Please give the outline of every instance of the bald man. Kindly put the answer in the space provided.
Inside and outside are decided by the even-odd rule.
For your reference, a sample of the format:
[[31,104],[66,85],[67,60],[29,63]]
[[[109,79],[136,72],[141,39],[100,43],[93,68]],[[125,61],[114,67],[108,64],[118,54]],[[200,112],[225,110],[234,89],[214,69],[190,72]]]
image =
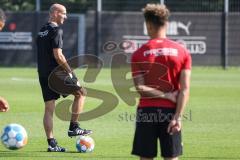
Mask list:
[[0,9],[0,32],[2,30],[5,25],[6,18],[4,13],[2,9]]
[[[58,25],[62,25],[67,18],[67,14],[66,9],[63,5],[59,4],[54,4],[50,7],[49,14],[49,21],[41,28],[37,38],[37,48],[38,58],[37,56],[38,64],[38,70],[39,80],[42,91],[43,98],[45,105],[45,111],[43,119],[43,122],[48,144],[48,152],[65,152],[66,149],[58,145],[56,140],[53,135],[53,115],[55,108],[55,101],[59,98],[61,94],[51,89],[48,84],[48,78],[51,73],[56,67],[60,65],[64,73],[66,73],[66,77],[62,80],[71,79],[71,86],[73,86],[74,92],[71,94],[74,95],[74,101],[72,105],[72,113],[71,120],[68,132],[69,137],[81,135],[87,135],[92,133],[92,131],[80,128],[78,123],[79,115],[83,109],[84,101],[84,97],[85,93],[83,87],[79,83],[77,78],[73,72],[71,68],[67,62],[65,57],[62,51],[63,45],[63,30]],[[58,88],[61,90],[61,87]],[[66,95],[62,96],[65,97]]]

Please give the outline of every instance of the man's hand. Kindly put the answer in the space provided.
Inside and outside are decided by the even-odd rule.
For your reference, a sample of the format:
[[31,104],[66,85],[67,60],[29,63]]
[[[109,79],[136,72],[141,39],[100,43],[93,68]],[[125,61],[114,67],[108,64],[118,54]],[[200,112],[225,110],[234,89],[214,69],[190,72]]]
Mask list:
[[0,112],[7,112],[9,109],[9,104],[8,103],[4,98],[0,97]]
[[175,92],[168,92],[164,94],[165,98],[175,103],[176,103],[178,94],[178,91],[173,91]]
[[87,90],[83,87],[81,87],[81,88],[73,93],[74,95],[79,96],[86,96],[87,94]]
[[72,73],[69,73],[69,75],[73,83],[74,84],[80,87],[81,87],[80,82],[79,82],[77,77],[74,72],[70,72]]
[[173,134],[180,131],[182,126],[180,117],[178,116],[174,116],[174,117],[171,121],[168,126],[167,131],[170,135],[174,135]]
[[70,72],[72,73],[69,73],[70,78],[72,79],[73,83],[80,87],[80,89],[75,92],[74,95],[79,95],[80,96],[81,95],[86,96],[87,94],[87,92],[85,88],[80,85],[80,82],[79,82],[77,77],[74,72]]

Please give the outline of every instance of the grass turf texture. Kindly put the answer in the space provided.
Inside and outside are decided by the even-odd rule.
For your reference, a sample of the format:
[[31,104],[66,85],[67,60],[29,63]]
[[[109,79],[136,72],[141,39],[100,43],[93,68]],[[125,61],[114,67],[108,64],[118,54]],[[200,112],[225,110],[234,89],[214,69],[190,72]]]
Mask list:
[[[55,115],[54,120],[54,134],[60,144],[68,149],[68,153],[50,153],[46,152],[47,144],[42,123],[43,110],[44,110],[40,87],[38,82],[36,69],[30,68],[0,68],[0,95],[8,100],[11,108],[8,113],[0,113],[0,127],[3,128],[6,124],[13,123],[18,123],[24,126],[28,133],[29,139],[27,146],[20,150],[12,151],[6,149],[0,144],[0,159],[8,160],[19,159],[45,159],[85,159],[97,160],[104,159],[117,159],[121,160],[126,159],[138,159],[137,157],[130,155],[134,130],[134,123],[129,116],[134,116],[136,107],[127,105],[127,104],[120,100],[118,106],[111,112],[99,118],[88,121],[81,122],[82,127],[91,129],[95,132],[92,136],[95,141],[96,145],[93,153],[80,153],[76,152],[75,143],[75,138],[67,138],[67,131],[69,123],[64,121],[59,120]],[[230,68],[226,71],[219,68],[198,68],[193,68],[191,86],[191,94],[190,101],[186,109],[183,132],[184,154],[181,159],[193,160],[224,159],[240,159],[240,124],[239,126],[240,118],[240,68]],[[110,73],[110,69],[103,69],[97,78],[96,82],[87,84],[89,87],[106,91],[116,94],[111,82]],[[100,101],[92,98],[86,98],[85,110],[90,110],[97,107]],[[81,70],[77,72],[78,77],[82,77],[86,71]],[[67,98],[72,99],[72,97]]]

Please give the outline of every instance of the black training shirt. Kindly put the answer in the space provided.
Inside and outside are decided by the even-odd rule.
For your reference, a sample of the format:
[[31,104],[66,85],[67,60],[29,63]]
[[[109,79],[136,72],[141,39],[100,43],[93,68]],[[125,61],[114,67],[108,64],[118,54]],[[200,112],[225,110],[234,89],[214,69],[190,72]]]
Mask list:
[[58,64],[55,59],[54,57],[53,50],[55,48],[62,48],[63,46],[63,30],[54,24],[52,23],[46,23],[40,30],[37,37],[37,54],[38,70],[39,76],[47,76],[51,73],[54,68],[58,66]]

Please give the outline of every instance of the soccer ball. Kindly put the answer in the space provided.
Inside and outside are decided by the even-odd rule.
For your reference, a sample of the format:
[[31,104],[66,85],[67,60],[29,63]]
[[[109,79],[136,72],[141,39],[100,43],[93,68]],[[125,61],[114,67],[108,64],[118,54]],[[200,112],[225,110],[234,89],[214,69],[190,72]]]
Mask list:
[[83,153],[88,153],[93,151],[95,144],[93,139],[89,136],[79,136],[78,138],[77,136],[76,145],[77,151]]
[[23,147],[27,144],[27,141],[28,139],[26,130],[20,125],[18,124],[10,124],[6,126],[5,126],[2,133],[1,137],[1,141],[3,144],[7,149],[15,150],[19,149]]

